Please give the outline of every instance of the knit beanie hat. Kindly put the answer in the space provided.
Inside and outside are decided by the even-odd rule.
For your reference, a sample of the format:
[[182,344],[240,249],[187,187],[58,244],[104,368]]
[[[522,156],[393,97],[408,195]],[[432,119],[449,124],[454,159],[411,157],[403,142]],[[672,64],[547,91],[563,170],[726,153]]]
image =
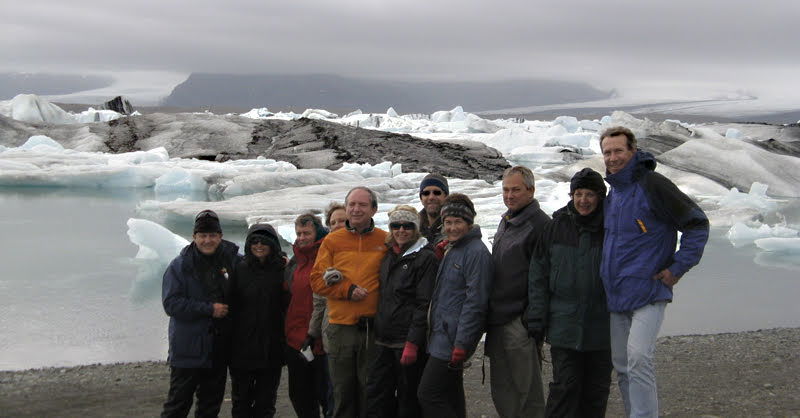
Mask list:
[[420,194],[427,186],[434,186],[438,187],[443,191],[445,195],[449,195],[449,189],[448,182],[446,178],[438,174],[431,173],[424,177],[420,185]]
[[419,229],[419,215],[416,209],[410,206],[406,205],[400,205],[388,212],[389,223],[413,223],[417,232]]
[[589,189],[599,194],[602,199],[606,196],[607,189],[604,180],[600,174],[590,168],[584,168],[573,176],[570,183],[570,193],[574,193],[575,189]]
[[459,193],[454,193],[446,198],[440,213],[441,218],[443,219],[448,216],[459,217],[465,220],[470,225],[474,223],[474,218],[476,214],[473,203],[466,195]]
[[194,224],[193,233],[222,233],[222,231],[218,215],[213,210],[203,210],[196,215]]

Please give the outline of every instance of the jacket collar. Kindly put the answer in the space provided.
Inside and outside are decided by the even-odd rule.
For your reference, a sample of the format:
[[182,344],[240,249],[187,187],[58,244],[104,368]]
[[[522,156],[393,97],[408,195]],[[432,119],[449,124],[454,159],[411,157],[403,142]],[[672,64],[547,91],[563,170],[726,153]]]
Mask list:
[[456,241],[453,245],[454,247],[458,247],[462,246],[466,243],[475,239],[481,239],[482,235],[481,230],[479,225],[473,224],[468,232],[462,237]]
[[318,240],[310,245],[303,247],[299,247],[295,244],[293,244],[293,252],[295,256],[301,259],[309,259],[316,255],[324,238]]
[[617,173],[610,174],[606,170],[606,181],[613,187],[619,187],[634,183],[647,171],[654,171],[657,165],[654,155],[648,152],[638,150],[625,167]]
[[534,214],[540,210],[540,206],[538,201],[534,198],[531,203],[530,203],[519,211],[513,213],[509,210],[504,213],[503,217],[508,223],[513,224],[521,224],[525,222],[531,218]]
[[417,252],[419,251],[428,244],[428,240],[424,237],[420,237],[409,249],[405,251],[405,252],[402,256],[404,257]]
[[370,225],[365,229],[361,231],[359,231],[355,228],[351,226],[349,220],[346,221],[346,229],[352,233],[357,234],[361,234],[363,235],[369,233],[373,231],[375,227],[374,219],[370,219]]

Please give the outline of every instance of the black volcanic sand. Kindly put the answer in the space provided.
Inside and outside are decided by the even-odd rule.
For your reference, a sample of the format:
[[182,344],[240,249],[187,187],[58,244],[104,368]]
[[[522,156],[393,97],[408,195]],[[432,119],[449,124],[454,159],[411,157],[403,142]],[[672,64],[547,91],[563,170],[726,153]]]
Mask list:
[[[725,334],[665,337],[659,339],[657,350],[657,368],[662,416],[799,416],[800,409],[800,327]],[[169,370],[164,362],[143,362],[108,365],[92,365],[67,368],[53,368],[0,373],[0,416],[19,417],[70,416],[158,416],[167,391]],[[473,358],[473,366],[464,373],[469,417],[495,417],[488,384],[489,363],[485,364],[487,374],[486,385],[481,384],[481,352]],[[287,395],[286,372],[284,368],[277,407],[279,417],[294,416]],[[613,383],[607,416],[622,416],[622,405],[616,387]],[[230,397],[228,393],[222,408],[222,417],[230,416]],[[544,366],[544,379],[549,382],[551,370],[548,357]]]

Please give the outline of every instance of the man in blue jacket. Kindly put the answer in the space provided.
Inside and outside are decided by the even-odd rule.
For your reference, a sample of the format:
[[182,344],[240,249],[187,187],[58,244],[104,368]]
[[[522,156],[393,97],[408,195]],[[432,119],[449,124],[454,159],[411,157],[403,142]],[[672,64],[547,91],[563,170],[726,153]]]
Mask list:
[[[655,172],[656,162],[652,154],[637,150],[635,135],[628,129],[623,127],[612,127],[601,133],[600,142],[607,171],[606,181],[612,186],[605,205],[605,233],[601,269],[601,276],[606,292],[610,317],[612,360],[618,374],[619,386],[627,415],[631,417],[658,417],[658,401],[654,363],[654,354],[656,339],[662,323],[666,304],[673,299],[672,288],[688,270],[700,261],[709,233],[708,219],[702,210],[667,178]],[[677,231],[682,231],[680,250],[676,251]]]
[[239,259],[238,246],[223,239],[219,218],[213,211],[205,210],[196,215],[193,233],[193,242],[184,248],[168,267],[164,275],[162,285],[162,301],[165,312],[169,317],[169,352],[168,361],[171,367],[169,392],[161,417],[186,417],[192,405],[192,396],[197,395],[196,417],[216,417],[219,413],[225,390],[229,352],[228,279]]

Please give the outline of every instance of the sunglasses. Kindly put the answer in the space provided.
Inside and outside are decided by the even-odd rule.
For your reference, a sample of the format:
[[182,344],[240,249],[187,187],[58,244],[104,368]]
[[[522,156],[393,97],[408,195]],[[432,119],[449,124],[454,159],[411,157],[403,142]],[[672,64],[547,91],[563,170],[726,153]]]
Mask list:
[[254,244],[270,245],[270,241],[268,237],[258,234],[260,235],[254,235],[251,239],[250,241],[251,245]]
[[416,226],[412,223],[390,223],[389,227],[393,230],[398,230],[402,228],[406,230],[414,230]]
[[425,196],[429,196],[431,193],[436,196],[441,196],[443,193],[443,191],[439,190],[426,190],[421,192],[421,195]]

